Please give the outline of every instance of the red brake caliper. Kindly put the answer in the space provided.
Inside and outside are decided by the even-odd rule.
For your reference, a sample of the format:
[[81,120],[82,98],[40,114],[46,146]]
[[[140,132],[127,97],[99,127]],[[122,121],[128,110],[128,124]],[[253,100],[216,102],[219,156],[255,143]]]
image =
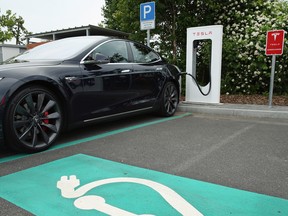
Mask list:
[[[43,123],[48,124],[49,124],[49,120],[47,119],[45,119],[44,118]],[[47,112],[48,111],[44,112],[44,116],[46,117],[50,114]]]

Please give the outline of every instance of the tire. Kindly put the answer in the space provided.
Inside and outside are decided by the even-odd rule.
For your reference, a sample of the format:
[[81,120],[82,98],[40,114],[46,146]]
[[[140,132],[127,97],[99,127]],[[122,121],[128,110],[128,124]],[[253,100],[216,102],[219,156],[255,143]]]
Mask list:
[[49,148],[57,138],[61,131],[63,121],[63,117],[59,100],[52,91],[40,86],[31,86],[23,89],[16,93],[10,101],[8,105],[6,114],[5,116],[4,131],[5,142],[7,146],[16,151],[23,151],[31,153],[45,150]]
[[179,94],[178,89],[174,83],[172,82],[167,82],[164,87],[162,92],[160,100],[160,104],[158,112],[161,116],[169,117],[174,115],[177,109],[178,104],[179,100]]

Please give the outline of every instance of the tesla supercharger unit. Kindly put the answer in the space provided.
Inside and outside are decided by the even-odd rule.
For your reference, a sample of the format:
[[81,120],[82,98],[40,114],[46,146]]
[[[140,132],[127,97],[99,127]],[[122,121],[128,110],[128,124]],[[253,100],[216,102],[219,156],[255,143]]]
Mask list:
[[[200,92],[196,83],[191,77],[187,76],[186,79],[186,94],[185,98],[186,102],[207,103],[220,103],[220,97],[221,75],[222,47],[223,29],[223,25],[213,25],[211,26],[195,27],[187,28],[187,39],[186,62],[186,72],[193,75],[196,79],[197,75],[196,66],[196,61],[197,49],[194,49],[194,41],[211,40],[211,44],[210,77],[210,83],[204,86],[199,86],[204,93],[209,92],[209,94],[205,96]],[[210,87],[210,92],[208,91]]]

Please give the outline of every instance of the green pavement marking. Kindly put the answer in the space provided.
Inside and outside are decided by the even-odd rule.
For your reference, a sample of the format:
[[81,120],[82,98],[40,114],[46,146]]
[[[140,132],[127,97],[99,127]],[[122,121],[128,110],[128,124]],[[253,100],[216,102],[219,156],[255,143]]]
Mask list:
[[[68,216],[79,215],[83,216],[96,215],[115,215],[120,216],[127,215],[144,215],[171,216],[184,215],[188,216],[197,215],[192,213],[182,214],[173,206],[179,198],[191,205],[205,216],[224,216],[228,215],[249,216],[271,216],[288,215],[288,200],[268,196],[212,184],[141,168],[110,161],[82,154],[78,154],[65,158],[61,159],[35,167],[5,176],[0,177],[0,197],[18,206],[35,215],[48,216],[55,215]],[[177,194],[172,196],[172,206],[155,190],[143,184],[137,184],[126,180],[133,179],[140,180],[160,185],[174,191]],[[116,209],[119,214],[106,213]],[[74,191],[69,188],[69,184],[73,186],[77,189]],[[128,214],[120,214],[119,211],[124,211]],[[64,191],[62,197],[60,187]],[[76,182],[79,178],[80,183]],[[110,183],[104,184],[110,180]]]
[[[59,144],[53,146],[48,150],[45,151],[45,152],[63,148],[66,147],[75,145],[103,138],[121,133],[133,130],[152,125],[168,121],[177,119],[191,115],[191,113],[185,113],[183,114],[158,120],[140,124],[124,128],[111,131],[81,139],[75,140],[70,142]],[[0,158],[0,164],[3,163],[22,158],[27,157],[32,155],[30,154],[16,154],[16,155]],[[40,153],[37,154],[41,154],[41,151]]]

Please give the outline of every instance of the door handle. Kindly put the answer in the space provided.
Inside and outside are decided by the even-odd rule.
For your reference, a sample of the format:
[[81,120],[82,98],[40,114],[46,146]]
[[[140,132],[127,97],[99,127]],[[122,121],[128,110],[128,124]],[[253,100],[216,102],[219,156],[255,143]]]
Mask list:
[[65,77],[65,80],[69,82],[72,82],[78,80],[78,78],[73,76],[68,76],[70,77]]
[[156,71],[162,71],[164,69],[162,68],[156,68]]
[[129,69],[124,69],[126,70],[122,70],[121,73],[128,73],[132,71]]

